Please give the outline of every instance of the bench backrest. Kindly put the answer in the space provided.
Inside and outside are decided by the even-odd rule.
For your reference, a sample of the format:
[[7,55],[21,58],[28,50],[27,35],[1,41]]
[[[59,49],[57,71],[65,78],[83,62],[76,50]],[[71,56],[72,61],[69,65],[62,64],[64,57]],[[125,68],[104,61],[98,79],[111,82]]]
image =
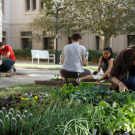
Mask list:
[[39,58],[39,50],[31,50],[32,58]]
[[39,58],[49,58],[49,53],[50,52],[46,51],[39,50]]
[[31,50],[32,58],[49,58],[49,52],[48,51],[38,50]]

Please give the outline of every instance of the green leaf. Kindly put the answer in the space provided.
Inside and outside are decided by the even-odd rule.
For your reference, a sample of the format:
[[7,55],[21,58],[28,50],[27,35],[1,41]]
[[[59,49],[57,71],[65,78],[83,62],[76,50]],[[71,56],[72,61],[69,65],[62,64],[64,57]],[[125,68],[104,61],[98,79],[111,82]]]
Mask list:
[[109,104],[108,103],[104,101],[100,101],[99,103],[101,107],[107,107],[111,105]]
[[69,97],[71,99],[75,99],[77,96],[78,95],[70,94]]
[[74,94],[79,95],[83,94],[82,93],[82,92],[77,90],[77,91],[74,92]]
[[90,83],[88,83],[88,88],[92,88],[90,87],[95,86],[94,84]]
[[115,102],[114,101],[112,107],[115,108],[117,108],[117,103]]

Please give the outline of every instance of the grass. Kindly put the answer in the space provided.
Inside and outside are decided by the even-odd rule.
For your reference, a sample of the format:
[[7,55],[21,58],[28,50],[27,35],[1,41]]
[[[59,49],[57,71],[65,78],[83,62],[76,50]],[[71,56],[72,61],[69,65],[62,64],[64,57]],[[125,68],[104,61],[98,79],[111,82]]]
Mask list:
[[[30,68],[43,69],[51,69],[49,70],[53,69],[57,70],[61,69],[62,65],[45,65],[31,64],[21,64],[23,63],[19,64],[17,63],[14,65],[18,68]],[[83,67],[86,69],[93,70],[97,70],[97,67],[96,66],[92,67],[93,66],[89,67]]]
[[[38,91],[50,94],[52,93],[52,86],[40,85],[31,84],[27,84],[25,85],[16,85],[11,87],[3,88],[0,89],[0,97],[4,97],[9,95],[12,94],[17,94],[25,92],[40,92]],[[59,86],[54,86],[57,87],[58,89],[62,88]]]

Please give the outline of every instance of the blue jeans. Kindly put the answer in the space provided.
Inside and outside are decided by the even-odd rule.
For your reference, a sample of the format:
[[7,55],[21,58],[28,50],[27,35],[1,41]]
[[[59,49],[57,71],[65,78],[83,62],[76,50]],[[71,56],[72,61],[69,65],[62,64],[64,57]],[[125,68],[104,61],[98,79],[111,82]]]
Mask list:
[[135,91],[135,76],[129,76],[127,80],[127,77],[121,80],[128,88],[129,89]]
[[0,71],[2,72],[6,72],[11,69],[12,69],[12,65],[14,65],[15,61],[9,58],[5,58],[3,59],[2,60],[2,64],[0,66]]

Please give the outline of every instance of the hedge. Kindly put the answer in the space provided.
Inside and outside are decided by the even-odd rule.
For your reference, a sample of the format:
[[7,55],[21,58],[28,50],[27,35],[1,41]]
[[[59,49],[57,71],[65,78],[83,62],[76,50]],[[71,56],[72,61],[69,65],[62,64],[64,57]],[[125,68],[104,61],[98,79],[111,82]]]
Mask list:
[[[13,50],[15,54],[16,58],[21,57],[25,58],[30,57],[31,57],[31,50],[28,46],[28,48],[26,48],[22,50]],[[87,50],[89,53],[89,59],[88,57],[89,61],[95,62],[98,62],[99,58],[103,55],[103,53],[93,50]],[[59,60],[60,56],[60,55],[62,51],[58,51],[57,54]],[[53,54],[53,50],[48,50],[49,52],[49,54]],[[114,57],[116,57],[117,53],[114,53]],[[56,51],[54,51],[55,56],[56,55]]]

